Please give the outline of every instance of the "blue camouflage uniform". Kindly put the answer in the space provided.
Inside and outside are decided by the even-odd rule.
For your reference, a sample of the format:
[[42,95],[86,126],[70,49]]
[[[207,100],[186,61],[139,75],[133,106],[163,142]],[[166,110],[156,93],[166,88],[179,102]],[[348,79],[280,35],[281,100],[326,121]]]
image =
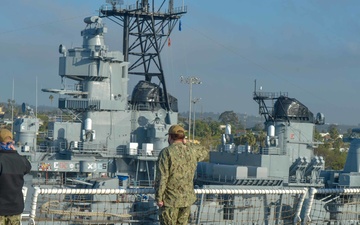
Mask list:
[[188,224],[188,220],[190,213],[190,208],[196,199],[193,182],[195,170],[198,162],[208,158],[209,150],[201,146],[188,143],[186,144],[181,143],[174,143],[168,147],[165,148],[160,152],[157,163],[157,170],[155,184],[155,200],[158,202],[164,202],[164,206],[160,208],[160,223],[165,225],[174,224]]

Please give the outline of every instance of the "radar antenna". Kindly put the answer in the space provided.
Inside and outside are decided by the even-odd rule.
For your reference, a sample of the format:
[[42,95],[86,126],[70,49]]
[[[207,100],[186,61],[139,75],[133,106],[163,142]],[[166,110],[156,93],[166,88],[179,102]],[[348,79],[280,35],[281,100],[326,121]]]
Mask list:
[[22,113],[26,114],[33,118],[34,117],[35,117],[33,109],[31,107],[24,103],[23,102],[21,107]]
[[129,68],[129,74],[136,75],[140,75],[145,77],[145,81],[151,82],[153,77],[157,77],[159,80],[164,92],[164,104],[167,110],[170,110],[169,98],[166,87],[163,68],[160,57],[160,53],[164,46],[168,41],[170,35],[181,16],[186,13],[186,6],[181,6],[175,9],[173,5],[173,0],[168,0],[168,9],[164,9],[166,6],[166,0],[163,0],[159,6],[155,5],[155,1],[152,1],[151,5],[149,4],[149,0],[141,0],[132,5],[127,6],[122,9],[116,7],[119,1],[113,0],[107,0],[113,7],[111,10],[104,7],[100,9],[100,17],[105,17],[123,27],[123,52],[125,61],[129,61],[129,56],[131,56],[133,64]]
[[[288,93],[286,92],[264,92],[262,89],[262,85],[257,92],[257,84],[255,79],[255,85],[253,95],[253,100],[257,102],[259,106],[259,114],[264,116],[265,120],[268,121],[274,121],[273,114],[274,104],[277,99],[282,96],[288,97]],[[266,101],[270,101],[271,103],[266,104]]]
[[124,3],[124,1],[122,0],[106,0],[106,3],[111,4],[113,6],[113,10],[115,10],[117,5],[123,5]]

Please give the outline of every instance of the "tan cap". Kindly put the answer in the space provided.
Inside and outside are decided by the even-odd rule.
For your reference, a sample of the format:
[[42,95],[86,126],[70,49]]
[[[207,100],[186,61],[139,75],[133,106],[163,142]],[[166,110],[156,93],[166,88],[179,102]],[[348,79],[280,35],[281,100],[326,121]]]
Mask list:
[[169,134],[185,134],[185,131],[183,127],[179,125],[173,125],[169,128],[168,133]]
[[11,132],[12,131],[10,131],[6,129],[1,129],[0,132],[0,142],[8,142],[13,140],[13,136]]

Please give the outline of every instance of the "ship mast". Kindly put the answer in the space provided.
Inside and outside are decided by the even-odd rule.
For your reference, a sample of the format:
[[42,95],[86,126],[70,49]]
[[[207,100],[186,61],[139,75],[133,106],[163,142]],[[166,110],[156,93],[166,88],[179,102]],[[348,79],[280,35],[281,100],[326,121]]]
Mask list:
[[[262,91],[262,87],[260,86],[258,91],[257,88],[256,79],[255,81],[254,80],[255,84],[253,95],[253,100],[257,102],[259,106],[259,114],[264,116],[266,122],[271,121],[275,122],[275,118],[273,116],[274,105],[277,99],[282,96],[288,97],[288,93],[286,92],[266,92]],[[267,104],[266,101],[270,102],[272,102]]]
[[[122,7],[123,1],[117,0],[109,0],[106,2],[111,3],[112,8],[101,7],[99,17],[105,17],[123,27],[123,52],[125,61],[129,61],[130,56],[132,63],[129,68],[129,74],[144,76],[145,81],[151,82],[153,77],[157,77],[164,92],[164,104],[167,110],[170,110],[169,98],[166,87],[163,67],[161,62],[160,53],[166,43],[170,44],[170,35],[181,16],[187,12],[186,6],[174,8],[173,0],[166,1],[166,0],[161,1],[159,6],[155,5],[155,0],[150,1],[148,0],[137,0],[135,4],[124,7]],[[165,10],[166,5],[169,7]]]

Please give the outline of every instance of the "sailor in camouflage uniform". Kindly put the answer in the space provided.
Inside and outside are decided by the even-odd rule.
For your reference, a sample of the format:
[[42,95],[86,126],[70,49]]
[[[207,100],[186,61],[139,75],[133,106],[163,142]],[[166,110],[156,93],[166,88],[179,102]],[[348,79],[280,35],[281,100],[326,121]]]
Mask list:
[[186,143],[185,138],[185,130],[179,125],[174,125],[169,128],[168,137],[169,147],[164,148],[159,155],[157,163],[157,170],[155,184],[155,199],[159,208],[160,213],[159,217],[161,225],[187,225],[190,214],[190,208],[196,199],[193,182],[195,170],[198,162],[203,160],[208,157],[209,152],[206,148],[196,145],[190,143]]

